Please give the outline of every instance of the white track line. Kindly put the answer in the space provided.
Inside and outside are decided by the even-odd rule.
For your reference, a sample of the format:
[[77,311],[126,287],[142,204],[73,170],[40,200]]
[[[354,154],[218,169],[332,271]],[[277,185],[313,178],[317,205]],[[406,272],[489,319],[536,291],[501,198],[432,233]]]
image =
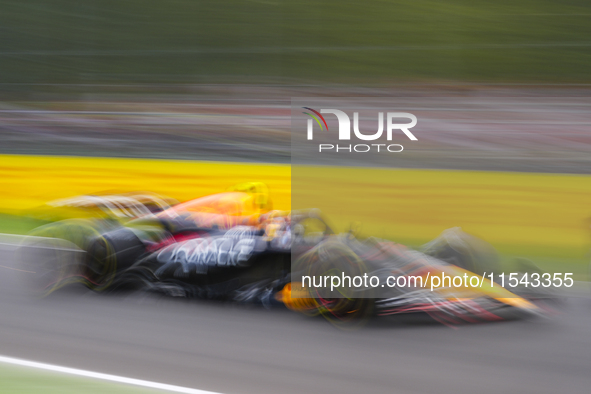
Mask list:
[[163,390],[172,392],[194,394],[221,394],[214,392],[189,388],[154,382],[95,372],[71,368],[42,363],[13,358],[4,356],[0,356],[0,363],[3,363],[40,369],[45,370],[73,375],[103,380],[131,385]]

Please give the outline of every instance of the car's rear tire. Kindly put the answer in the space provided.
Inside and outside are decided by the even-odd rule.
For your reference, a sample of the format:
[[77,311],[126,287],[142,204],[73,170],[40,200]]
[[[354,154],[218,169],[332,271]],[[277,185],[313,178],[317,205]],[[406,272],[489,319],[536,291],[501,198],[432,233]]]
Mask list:
[[100,291],[106,289],[112,282],[117,273],[133,265],[146,251],[145,245],[138,237],[133,230],[125,227],[121,227],[116,229],[102,234],[94,238],[90,243],[87,250],[87,255],[84,267],[85,276],[90,280],[90,287],[94,290]]

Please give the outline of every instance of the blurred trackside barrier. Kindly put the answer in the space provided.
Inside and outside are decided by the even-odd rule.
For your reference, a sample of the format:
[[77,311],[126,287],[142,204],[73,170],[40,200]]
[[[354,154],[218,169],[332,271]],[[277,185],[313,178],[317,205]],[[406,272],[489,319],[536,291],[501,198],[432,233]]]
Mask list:
[[457,226],[492,243],[502,254],[547,257],[556,261],[571,258],[581,262],[590,249],[591,234],[587,218],[591,216],[591,176],[535,173],[399,169],[335,168],[319,168],[299,166],[292,168],[292,207],[297,208],[311,206],[321,209],[335,228],[343,230],[350,226],[352,221],[360,221],[362,235],[371,235],[413,245],[419,245],[436,237],[445,229]]
[[[307,182],[291,185],[291,167],[284,165],[133,159],[0,155],[0,213],[21,214],[50,200],[103,191],[151,191],[182,201],[221,191],[237,183],[248,181],[261,181],[269,185],[275,209],[290,209],[292,197],[301,206],[320,208],[338,231],[346,230],[354,220],[362,223],[362,234],[393,239],[405,243],[418,244],[434,238],[444,229],[456,226],[483,238],[504,252],[515,254],[582,258],[589,248],[588,219],[591,214],[591,176],[551,174],[401,169],[370,169],[298,167],[298,176]],[[339,197],[318,197],[318,190],[328,177]],[[352,188],[364,190],[364,199],[360,201],[357,193],[348,193]]]
[[264,182],[269,186],[275,209],[290,210],[290,167],[286,165],[278,165],[161,160],[82,157],[21,156],[13,155],[0,155],[0,212],[14,214],[38,207],[48,201],[78,195],[112,191],[114,192],[149,191],[183,201],[222,191],[236,184],[255,180]]

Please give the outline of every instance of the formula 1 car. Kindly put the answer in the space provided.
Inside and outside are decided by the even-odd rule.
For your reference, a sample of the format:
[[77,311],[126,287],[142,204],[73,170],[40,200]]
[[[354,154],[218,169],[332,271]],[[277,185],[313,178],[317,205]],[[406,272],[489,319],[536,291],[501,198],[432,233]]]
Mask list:
[[[317,209],[294,212],[273,210],[266,186],[259,183],[247,183],[220,193],[181,203],[144,193],[77,197],[51,203],[52,207],[82,210],[85,217],[54,222],[34,230],[19,252],[25,278],[38,295],[46,295],[69,284],[80,283],[94,291],[121,291],[138,290],[192,298],[216,299],[242,303],[259,303],[267,306],[278,305],[309,315],[323,315],[336,325],[363,322],[369,316],[424,312],[445,323],[497,320],[513,314],[537,314],[541,310],[533,303],[476,274],[491,273],[498,269],[494,250],[485,242],[452,228],[418,252],[394,242],[372,238],[361,239],[351,233],[335,234]],[[347,287],[343,284],[319,287],[311,278],[333,276],[376,277],[381,286]],[[428,278],[436,275],[477,276],[479,286],[429,286]],[[384,286],[391,277],[414,278],[414,283],[404,280],[404,285]]]

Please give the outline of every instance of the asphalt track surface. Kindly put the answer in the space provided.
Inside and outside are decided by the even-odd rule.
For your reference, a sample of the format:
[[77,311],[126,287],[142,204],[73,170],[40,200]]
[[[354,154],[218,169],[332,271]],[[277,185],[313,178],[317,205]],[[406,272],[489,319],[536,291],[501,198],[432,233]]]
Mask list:
[[110,296],[91,293],[77,288],[59,292],[46,299],[33,300],[22,294],[14,260],[14,247],[2,244],[0,251],[0,355],[224,393],[557,393],[588,393],[591,386],[591,298],[568,299],[558,314],[549,318],[463,326],[451,328],[420,319],[399,318],[372,322],[362,329],[348,331],[338,330],[321,319],[308,318],[282,309],[267,310],[261,307],[247,307],[220,303],[139,296]]

